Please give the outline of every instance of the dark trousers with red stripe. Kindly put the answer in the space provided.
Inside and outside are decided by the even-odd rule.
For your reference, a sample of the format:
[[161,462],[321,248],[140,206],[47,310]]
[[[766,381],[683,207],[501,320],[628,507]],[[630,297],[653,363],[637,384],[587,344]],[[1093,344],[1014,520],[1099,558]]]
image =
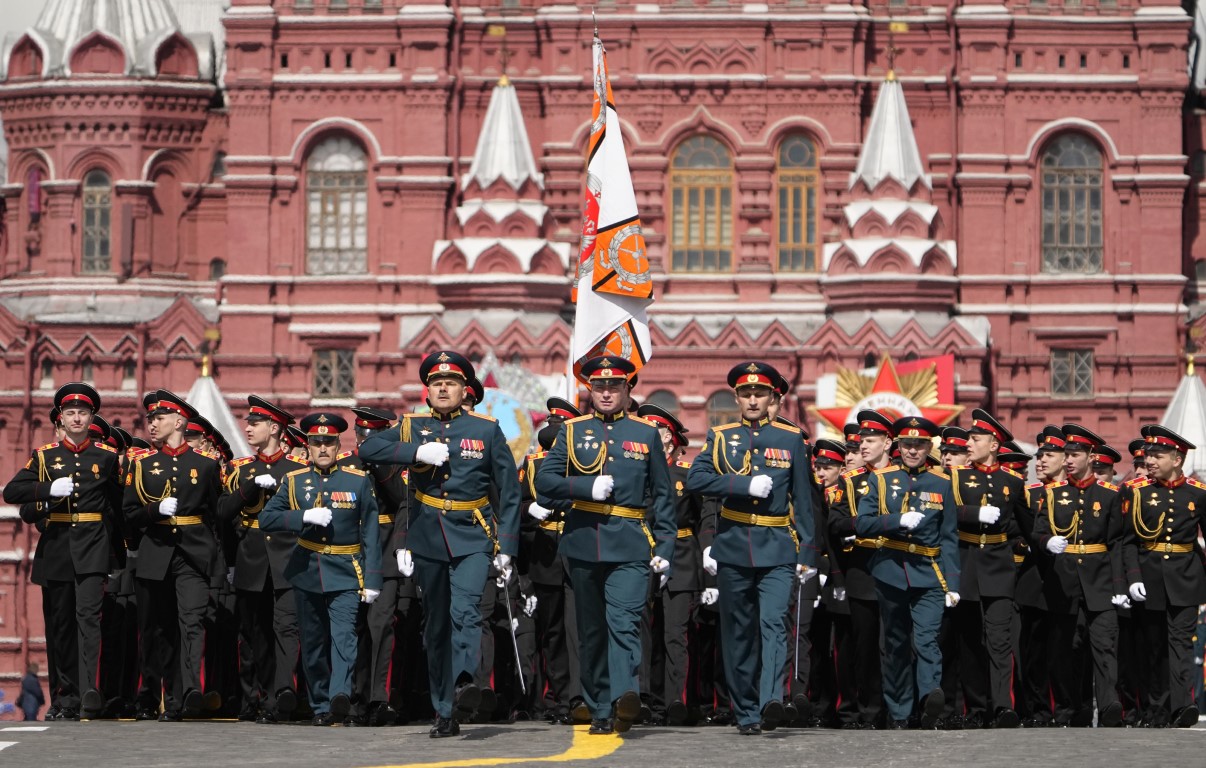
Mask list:
[[686,702],[689,633],[693,623],[696,605],[695,593],[690,591],[673,591],[663,590],[654,599],[652,612],[653,622],[652,647],[650,671],[650,686],[655,710],[664,708],[674,701]]

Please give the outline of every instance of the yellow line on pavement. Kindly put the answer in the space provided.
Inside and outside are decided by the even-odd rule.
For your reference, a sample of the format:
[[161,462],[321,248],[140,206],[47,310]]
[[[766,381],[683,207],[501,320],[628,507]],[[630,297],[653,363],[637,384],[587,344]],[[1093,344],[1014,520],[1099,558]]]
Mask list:
[[569,749],[556,755],[537,757],[492,757],[470,758],[447,761],[380,766],[375,768],[467,768],[473,766],[491,766],[547,762],[568,762],[600,759],[613,753],[620,748],[624,740],[618,735],[588,735],[589,725],[574,726],[573,740]]

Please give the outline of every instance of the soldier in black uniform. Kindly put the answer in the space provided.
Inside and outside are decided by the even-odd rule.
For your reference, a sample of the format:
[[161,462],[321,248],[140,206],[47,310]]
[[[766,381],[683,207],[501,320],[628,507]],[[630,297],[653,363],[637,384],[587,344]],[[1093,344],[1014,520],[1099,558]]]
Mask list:
[[826,554],[821,576],[829,575],[812,618],[810,629],[813,652],[811,659],[811,717],[801,719],[806,727],[826,726],[833,727],[840,724],[839,705],[847,721],[857,722],[856,688],[853,683],[855,674],[850,646],[850,614],[844,575],[835,552],[840,552],[843,547],[833,541],[827,526],[832,504],[841,504],[845,491],[841,476],[846,467],[846,443],[820,438],[815,444],[813,454],[814,473],[822,490],[823,503],[817,507],[818,518],[816,530],[824,533]]
[[1021,534],[1017,521],[1026,514],[1027,501],[1024,477],[999,465],[998,454],[1002,445],[1012,439],[1011,433],[995,418],[982,409],[974,409],[968,439],[970,465],[950,469],[954,496],[958,509],[961,582],[960,601],[950,612],[951,627],[959,647],[958,675],[963,689],[965,706],[964,727],[994,726],[1000,728],[1018,727],[1020,719],[1012,706],[1011,683],[1013,664],[1013,627],[1016,572],[1013,557],[1014,543]]
[[59,691],[60,720],[100,716],[106,702],[97,687],[101,638],[101,612],[105,578],[111,569],[112,545],[110,534],[115,525],[121,490],[118,454],[109,444],[92,440],[89,427],[101,403],[98,393],[86,383],[70,383],[60,388],[54,397],[64,435],[62,440],[36,449],[27,463],[4,488],[4,501],[22,506],[22,519],[29,524],[47,521],[35,552],[31,580],[44,588],[48,619],[47,634],[54,651]]
[[[401,466],[363,463],[364,469],[374,481],[377,496],[379,537],[383,583],[380,596],[359,614],[357,623],[358,649],[353,679],[352,723],[374,726],[391,726],[397,720],[397,711],[391,706],[388,685],[395,638],[395,622],[398,611],[402,579],[391,546],[394,527],[406,512],[407,487]],[[353,407],[354,427],[357,445],[373,434],[391,427],[398,416],[391,411],[366,407]],[[410,592],[413,597],[413,580],[408,580]]]
[[1146,442],[1147,477],[1131,483],[1124,493],[1128,519],[1124,523],[1124,558],[1130,598],[1143,606],[1141,613],[1147,654],[1152,664],[1146,686],[1150,698],[1147,722],[1155,726],[1169,722],[1177,727],[1192,727],[1198,720],[1198,709],[1191,700],[1192,676],[1202,674],[1195,664],[1193,638],[1200,604],[1206,603],[1206,569],[1199,537],[1203,535],[1202,510],[1206,510],[1206,484],[1184,475],[1184,464],[1187,452],[1197,447],[1181,436],[1161,425],[1148,425],[1141,430]]
[[294,417],[259,395],[249,395],[245,434],[256,455],[235,459],[226,478],[226,493],[219,502],[218,515],[223,524],[233,529],[237,540],[233,579],[243,652],[240,659],[246,666],[242,671],[243,705],[239,718],[267,724],[289,719],[298,704],[293,672],[298,662],[299,642],[295,595],[283,572],[295,548],[296,534],[286,530],[270,534],[261,531],[258,516],[286,474],[307,465],[304,461],[288,457],[280,439]]
[[854,673],[856,711],[843,706],[839,714],[844,729],[875,729],[883,726],[883,708],[879,612],[874,579],[869,570],[869,560],[876,551],[875,540],[857,538],[855,530],[858,502],[869,490],[868,480],[872,471],[888,466],[888,450],[891,439],[892,420],[875,410],[863,410],[857,414],[859,429],[858,451],[863,465],[843,472],[840,483],[827,489],[829,512],[828,525],[831,557],[836,559],[842,574],[849,606],[850,622],[847,652],[851,654],[850,663]]
[[1111,483],[1115,482],[1117,465],[1122,459],[1121,454],[1115,449],[1108,445],[1100,445],[1091,456],[1093,472],[1099,480]]
[[1090,452],[1103,441],[1081,425],[1064,425],[1066,481],[1044,487],[1045,501],[1035,520],[1035,546],[1054,557],[1050,577],[1044,582],[1052,629],[1047,646],[1051,655],[1050,675],[1055,702],[1056,725],[1089,725],[1092,719],[1091,704],[1082,685],[1084,633],[1092,652],[1093,675],[1099,727],[1120,726],[1123,712],[1117,694],[1117,616],[1115,608],[1125,603],[1121,544],[1123,524],[1118,487],[1098,480],[1091,471]]
[[196,412],[189,404],[167,390],[159,390],[150,425],[151,436],[162,443],[159,451],[136,460],[127,479],[123,511],[128,525],[143,531],[136,568],[136,578],[145,584],[150,599],[139,605],[142,626],[156,626],[160,640],[170,648],[171,657],[164,674],[167,691],[161,721],[179,721],[184,716],[196,716],[202,711],[201,668],[203,645],[203,622],[208,596],[208,580],[215,557],[214,516],[221,489],[221,468],[217,461],[192,451],[184,441],[184,428]]
[[[111,573],[105,587],[106,593],[102,611],[102,645],[99,689],[105,692],[108,699],[103,717],[133,717],[139,677],[138,655],[137,605],[134,596],[134,559],[129,557],[131,542],[127,541],[125,526],[118,506],[110,533],[114,551],[120,550],[122,557],[117,558],[118,567]],[[112,427],[113,445],[119,452],[119,474],[123,485],[127,470],[130,452],[135,450],[135,438],[119,427]]]

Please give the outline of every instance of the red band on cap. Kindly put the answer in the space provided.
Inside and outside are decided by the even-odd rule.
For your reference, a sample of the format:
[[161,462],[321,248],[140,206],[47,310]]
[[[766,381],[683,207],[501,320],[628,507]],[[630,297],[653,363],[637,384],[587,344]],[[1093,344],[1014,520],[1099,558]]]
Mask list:
[[887,426],[879,422],[871,420],[860,422],[860,429],[868,429],[885,433],[886,434],[890,433],[890,428]]
[[1080,435],[1071,435],[1067,437],[1067,443],[1076,443],[1095,447],[1097,444],[1090,438]]
[[467,379],[462,369],[458,366],[448,363],[440,363],[431,368],[427,374],[427,380],[433,376],[438,375],[456,375],[463,379]]
[[391,423],[386,420],[382,420],[358,418],[355,421],[356,426],[368,429],[379,429],[388,427]]
[[165,409],[173,411],[183,416],[189,416],[185,408],[171,401],[165,400],[160,400],[155,405],[155,409]]
[[1146,442],[1150,444],[1155,444],[1167,446],[1175,448],[1179,451],[1184,452],[1188,450],[1187,446],[1185,446],[1170,438],[1162,436],[1150,436],[1146,438]]
[[573,412],[559,408],[553,408],[549,410],[550,416],[556,416],[567,419],[576,418],[576,416]]
[[999,441],[1005,441],[1005,438],[998,428],[989,422],[981,420],[973,420],[972,425],[975,428],[979,428],[988,431],[998,438]]
[[306,435],[337,435],[338,433],[334,428],[326,425],[314,425],[309,428]]
[[824,449],[818,449],[815,453],[815,458],[826,458],[841,463],[845,461],[845,456],[835,451]]
[[1141,458],[1145,456],[1145,452],[1143,448],[1138,448],[1131,453],[1134,458]]
[[1091,460],[1095,463],[1107,464],[1112,466],[1116,463],[1113,457],[1103,454],[1092,454]]
[[97,424],[94,423],[89,425],[89,431],[98,434],[103,434],[104,430]]
[[962,447],[967,447],[968,443],[968,440],[960,437],[951,437],[949,438],[944,438],[943,443],[947,445]]
[[67,404],[71,402],[78,401],[84,402],[91,407],[94,405],[93,401],[85,395],[77,393],[73,393],[64,396],[61,401],[60,408],[68,407]]
[[848,442],[861,442],[861,434],[857,432],[853,432],[845,435],[845,440]]
[[279,414],[277,414],[268,409],[257,406],[253,406],[248,409],[250,413],[263,416],[282,425],[286,423]]
[[1048,445],[1059,448],[1064,448],[1066,445],[1066,441],[1060,438],[1053,436],[1046,436],[1043,441],[1042,445]]
[[206,433],[205,428],[201,425],[193,422],[189,422],[186,427],[186,431],[193,431],[202,433]]
[[671,430],[672,433],[677,433],[677,427],[668,420],[663,417],[655,415],[642,417],[650,421],[652,421]]
[[765,386],[775,390],[774,382],[768,376],[758,373],[748,373],[740,376],[735,384],[735,388],[739,388],[743,386]]

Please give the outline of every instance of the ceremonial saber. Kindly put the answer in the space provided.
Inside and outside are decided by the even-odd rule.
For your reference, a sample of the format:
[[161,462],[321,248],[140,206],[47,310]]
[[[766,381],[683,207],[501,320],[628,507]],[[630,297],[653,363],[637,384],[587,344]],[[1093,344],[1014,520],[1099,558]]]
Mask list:
[[802,594],[803,583],[798,581],[797,592],[797,601],[795,623],[796,636],[794,642],[793,667],[793,676],[794,680],[798,680],[799,664],[799,637],[801,616]]
[[513,616],[509,591],[509,583],[504,582],[504,600],[508,617],[508,626],[512,642],[512,646],[516,664],[516,668],[522,693],[526,696],[526,686],[518,647],[515,627],[516,623]]

